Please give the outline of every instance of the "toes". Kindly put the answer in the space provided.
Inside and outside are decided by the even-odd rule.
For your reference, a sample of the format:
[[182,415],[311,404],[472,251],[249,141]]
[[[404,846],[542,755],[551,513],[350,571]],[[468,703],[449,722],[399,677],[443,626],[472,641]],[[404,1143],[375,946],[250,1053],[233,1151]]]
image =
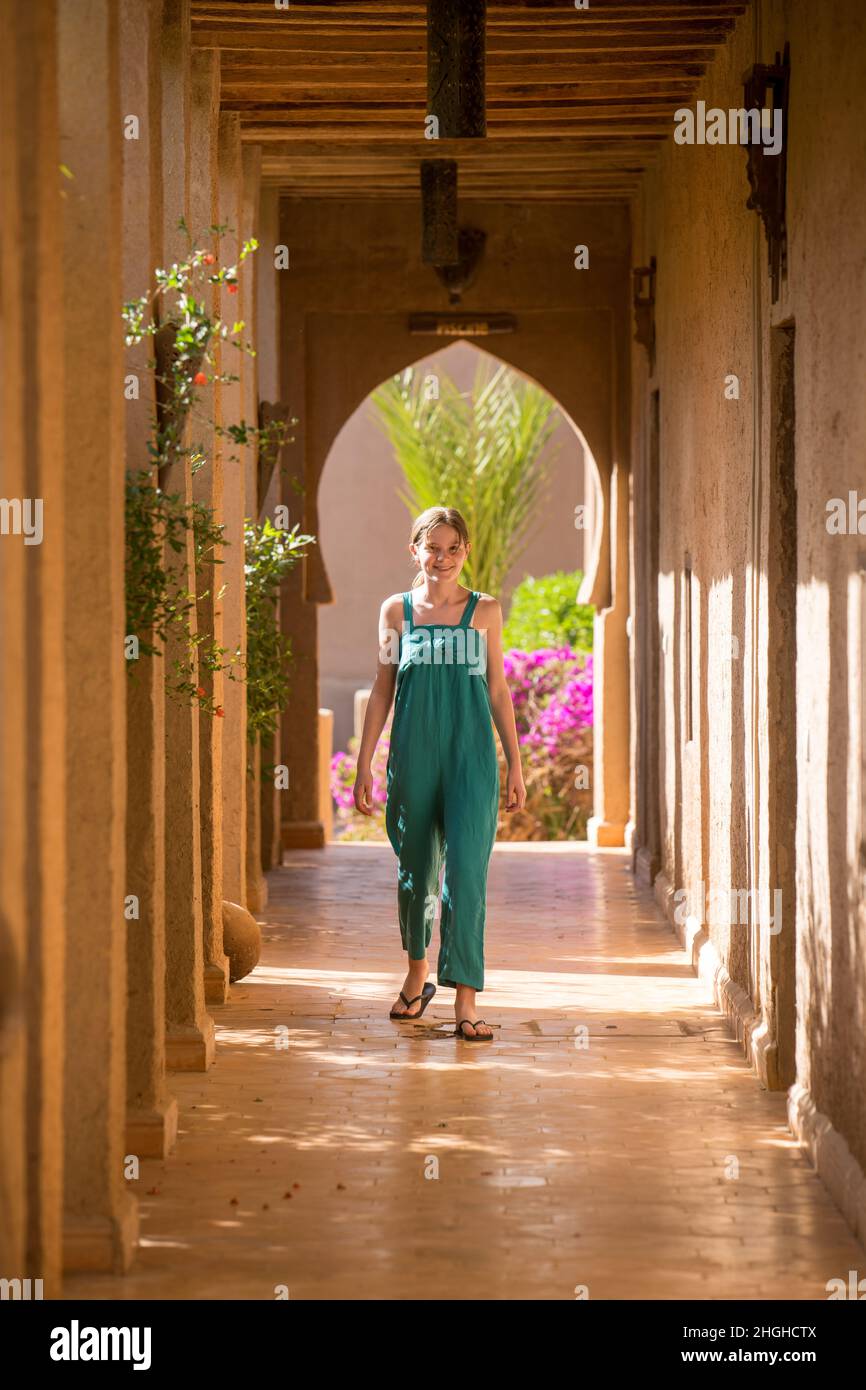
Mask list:
[[[467,1037],[492,1037],[492,1029],[485,1023],[479,1022],[474,1024],[467,1020],[461,1027],[461,1032]],[[467,1030],[472,1029],[471,1033]]]

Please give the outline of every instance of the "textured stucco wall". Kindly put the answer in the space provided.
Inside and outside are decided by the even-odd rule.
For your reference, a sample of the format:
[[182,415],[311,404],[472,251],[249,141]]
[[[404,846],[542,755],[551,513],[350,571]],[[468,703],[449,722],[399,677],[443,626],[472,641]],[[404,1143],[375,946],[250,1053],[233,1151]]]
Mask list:
[[[862,1167],[866,1168],[866,919],[858,862],[862,856],[864,783],[860,706],[866,657],[858,617],[849,606],[849,591],[864,592],[858,573],[866,546],[863,536],[827,534],[827,501],[853,489],[866,498],[866,179],[866,131],[855,105],[866,87],[866,9],[854,0],[826,8],[800,3],[791,6],[791,53],[804,55],[792,79],[790,206],[789,212],[791,309],[797,326],[796,359],[798,531],[797,698],[798,702],[797,975],[801,992],[797,1036],[798,1078],[842,1132]],[[770,33],[776,44],[782,35],[782,6],[775,6]]]
[[[634,207],[634,264],[657,256],[657,371],[650,381],[643,350],[634,349],[634,453],[646,455],[648,390],[661,391],[661,511],[660,548],[662,869],[673,888],[749,887],[749,781],[755,766],[757,819],[754,854],[759,886],[772,891],[779,879],[779,842],[796,829],[796,863],[779,938],[762,937],[751,970],[746,927],[710,922],[709,933],[735,981],[745,988],[770,1029],[796,1026],[796,1078],[846,1141],[862,1167],[866,1162],[866,974],[862,894],[857,871],[861,840],[860,691],[864,654],[859,628],[858,557],[866,546],[862,538],[827,534],[826,502],[858,488],[866,496],[864,374],[866,363],[866,183],[854,174],[866,167],[866,136],[854,105],[866,82],[866,11],[854,0],[825,7],[794,0],[763,5],[744,16],[695,95],[712,106],[740,107],[744,72],[791,41],[791,80],[788,150],[788,276],[778,303],[771,304],[764,232],[746,202],[745,152],[738,146],[666,144]],[[796,631],[781,611],[771,576],[786,534],[772,536],[783,512],[773,485],[772,331],[792,322],[795,330]],[[683,565],[688,550],[694,565],[693,618],[694,742],[685,743]],[[796,766],[777,721],[780,671],[796,669]],[[752,672],[753,618],[749,595],[754,554],[759,562]],[[724,377],[739,376],[740,401],[725,400]],[[757,464],[758,512],[753,514],[753,453]],[[781,802],[777,790],[796,781],[796,794]],[[739,639],[739,656],[731,659],[730,634]]]

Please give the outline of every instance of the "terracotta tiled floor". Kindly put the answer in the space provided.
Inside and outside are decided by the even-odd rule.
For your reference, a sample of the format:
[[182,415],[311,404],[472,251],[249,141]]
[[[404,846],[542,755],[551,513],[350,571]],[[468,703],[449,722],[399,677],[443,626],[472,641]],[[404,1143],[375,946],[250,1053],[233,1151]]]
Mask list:
[[[575,1285],[587,1285],[591,1298],[826,1299],[826,1280],[863,1267],[863,1252],[786,1130],[784,1096],[763,1092],[645,889],[635,887],[624,851],[590,851],[583,847],[497,846],[491,865],[487,944],[488,981],[479,1012],[496,1026],[494,1043],[472,1046],[450,1036],[454,992],[441,989],[420,1024],[393,1024],[386,1015],[405,974],[395,917],[395,859],[389,846],[356,845],[288,854],[285,867],[271,875],[262,963],[217,1014],[218,1057],[209,1074],[170,1077],[181,1108],[179,1147],[167,1162],[145,1161],[140,1184],[143,1248],[124,1279],[80,1276],[66,1280],[66,1297],[272,1299],[279,1284],[295,1299],[575,1298]],[[575,1045],[584,1026],[590,1046]],[[725,1177],[735,1159],[740,1177]]]

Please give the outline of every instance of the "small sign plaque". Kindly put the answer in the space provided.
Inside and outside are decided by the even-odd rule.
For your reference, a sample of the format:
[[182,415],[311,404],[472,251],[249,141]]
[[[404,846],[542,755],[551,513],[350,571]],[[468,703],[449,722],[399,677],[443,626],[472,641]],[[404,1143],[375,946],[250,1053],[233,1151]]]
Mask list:
[[461,337],[487,336],[491,334],[515,332],[517,327],[517,320],[514,315],[502,313],[490,314],[448,313],[420,313],[410,315],[409,322],[410,334]]

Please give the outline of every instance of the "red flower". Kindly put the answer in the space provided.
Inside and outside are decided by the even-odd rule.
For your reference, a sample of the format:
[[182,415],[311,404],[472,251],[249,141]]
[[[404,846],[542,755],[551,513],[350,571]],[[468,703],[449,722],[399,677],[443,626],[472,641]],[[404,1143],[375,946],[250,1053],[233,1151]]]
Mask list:
[[193,378],[194,384],[199,386],[203,386],[207,384],[207,377],[204,372],[198,371]]
[[231,283],[227,285],[227,289],[229,293],[234,294],[238,293],[238,285]]
[[206,693],[205,688],[199,685],[196,690],[196,695],[200,697],[205,697]]
[[210,265],[215,264],[215,257],[212,253],[208,252],[203,255],[202,260],[203,264]]
[[215,713],[217,717],[224,717],[224,711],[223,707],[219,706],[215,708]]

